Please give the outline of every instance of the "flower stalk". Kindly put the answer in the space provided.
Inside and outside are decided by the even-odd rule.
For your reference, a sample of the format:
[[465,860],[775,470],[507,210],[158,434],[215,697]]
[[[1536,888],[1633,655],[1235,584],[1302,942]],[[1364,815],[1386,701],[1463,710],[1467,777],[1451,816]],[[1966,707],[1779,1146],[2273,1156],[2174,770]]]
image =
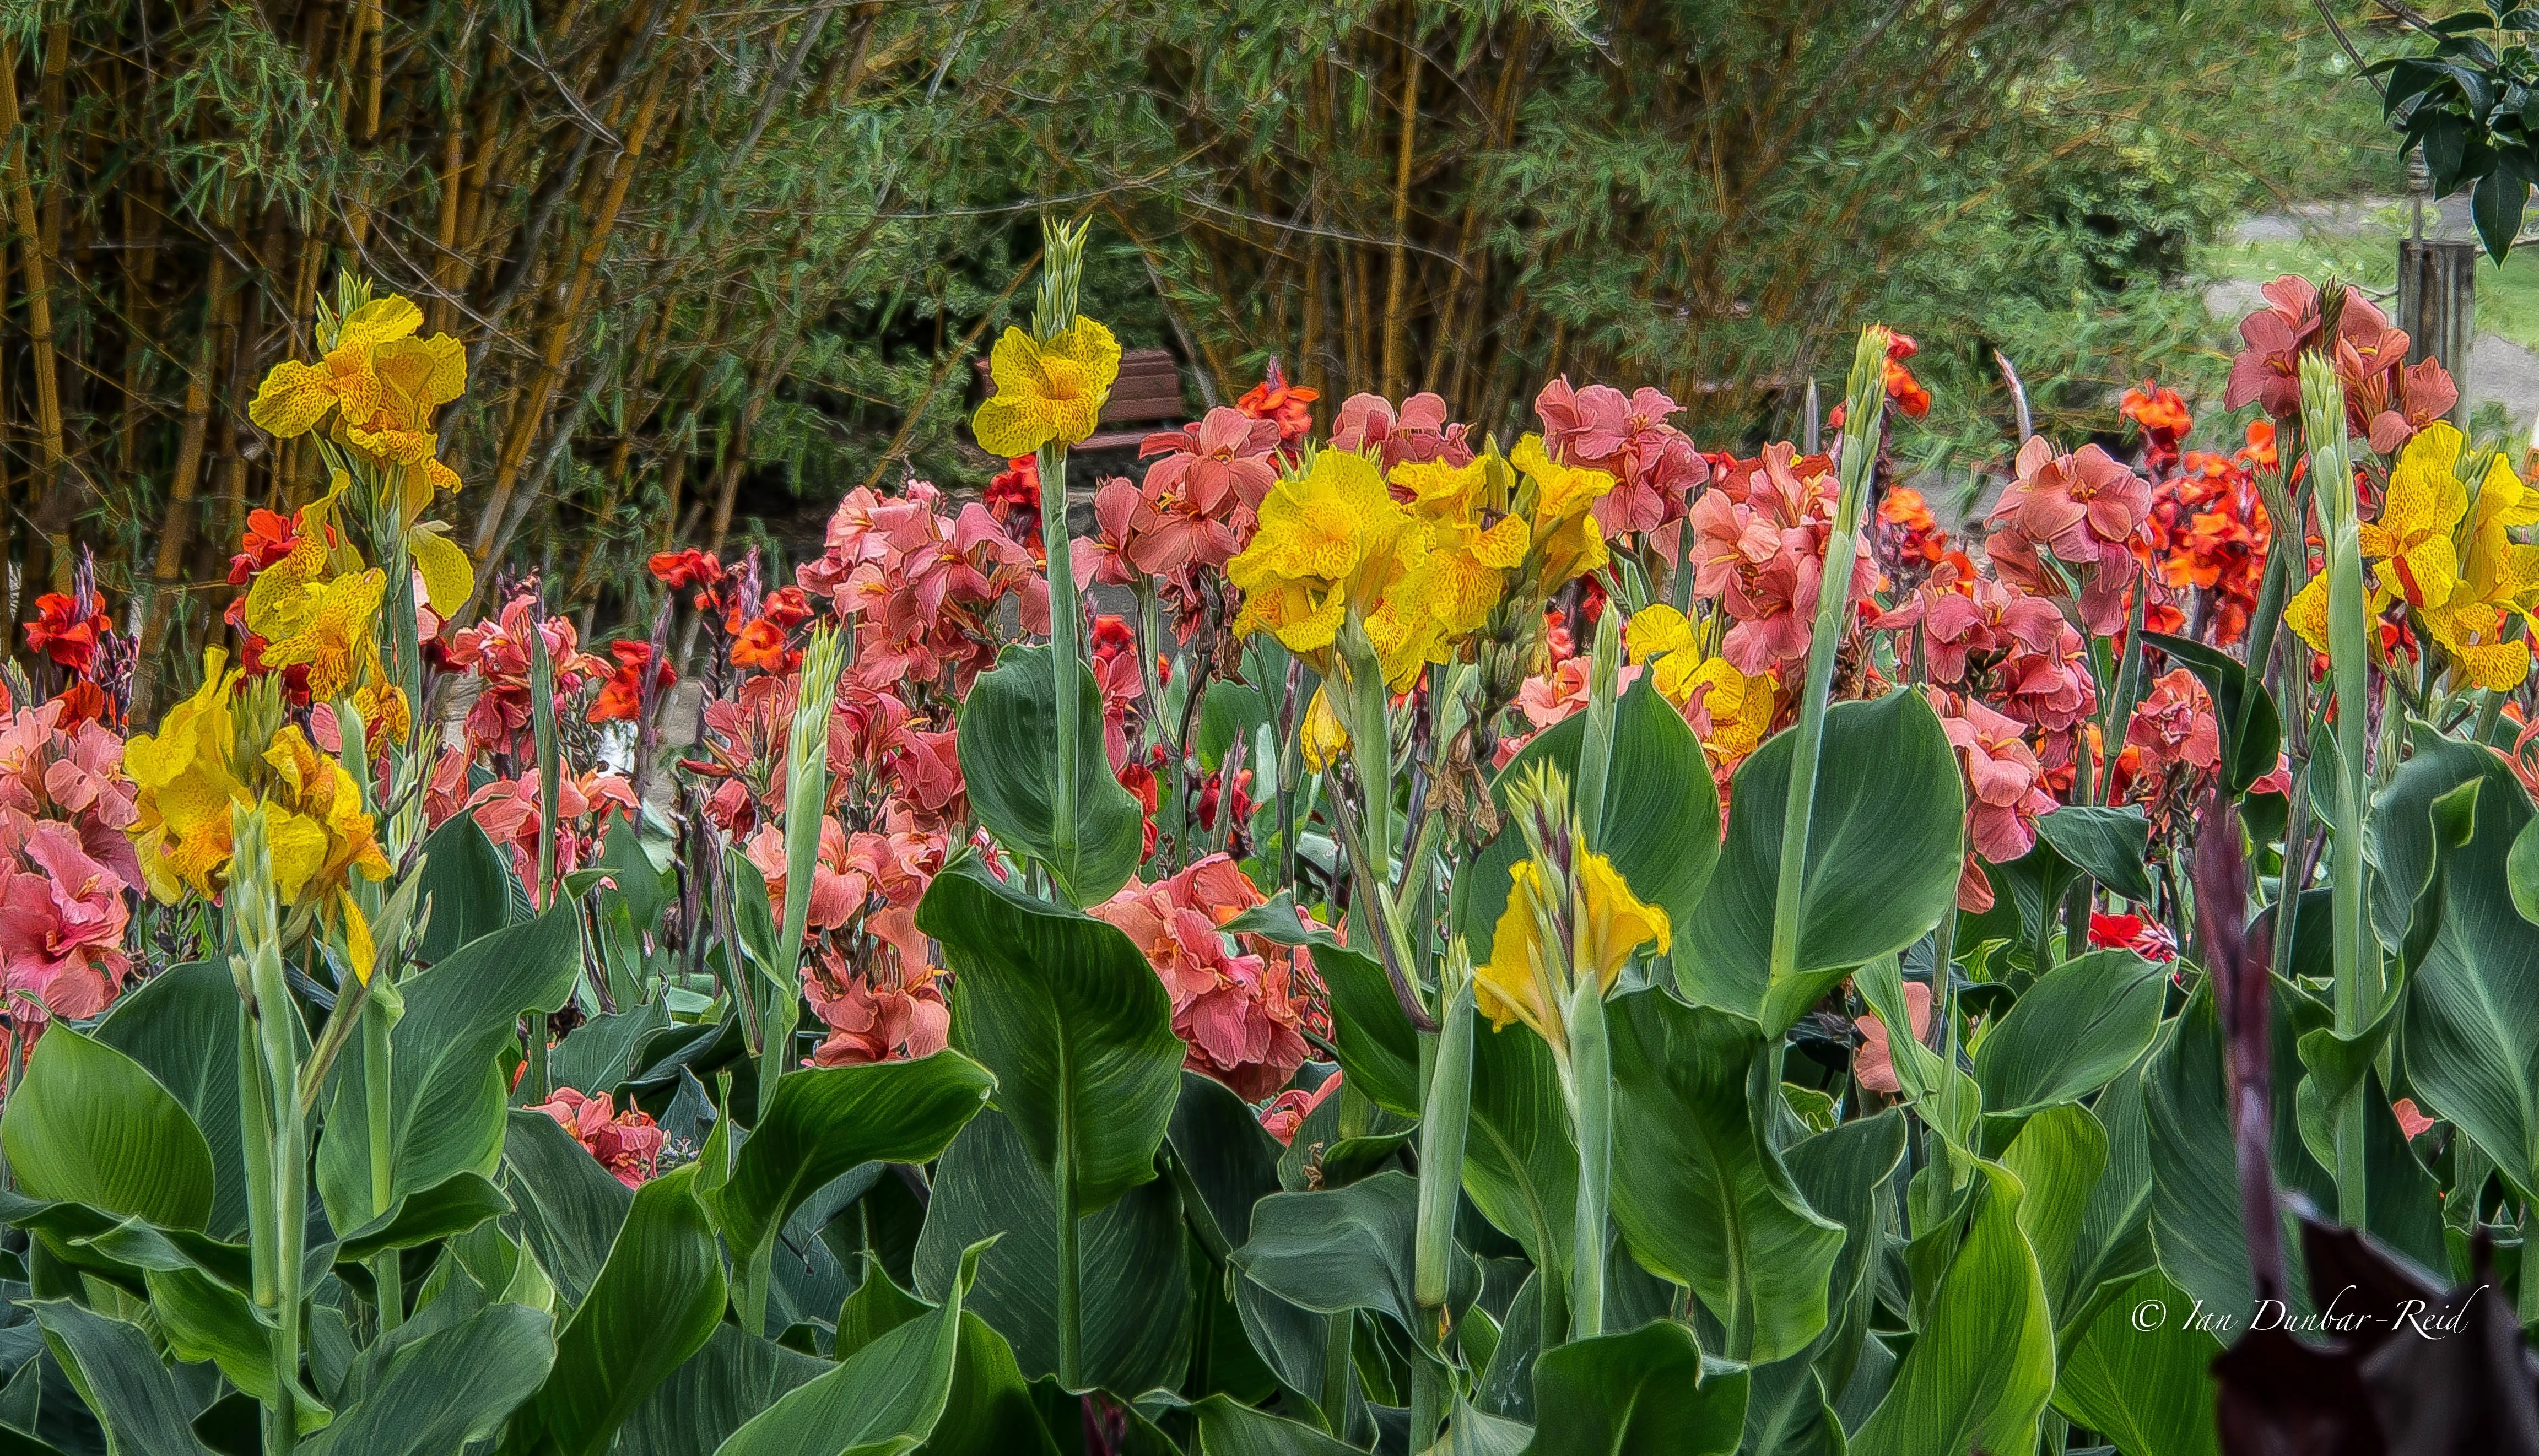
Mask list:
[[[1850,374],[1838,471],[1839,495],[1825,553],[1793,747],[1775,902],[1767,985],[1780,986],[1795,972],[1814,797],[1822,750],[1823,726],[1837,654],[1851,609],[1851,583],[1860,529],[1880,444],[1889,332],[1874,324],[1862,331]],[[1777,1041],[1772,1051],[1776,1069],[1779,1054]]]
[[[2333,1005],[2335,1030],[2341,1038],[2358,1037],[2378,1014],[2381,985],[2378,946],[2368,926],[2364,832],[2367,805],[2368,616],[2357,495],[2346,429],[2343,388],[2324,356],[2304,354],[2299,364],[2305,435],[2312,444],[2313,489],[2326,541],[2328,653],[2335,723],[2333,782],[2324,800],[2333,809],[2331,858]],[[2332,1128],[2339,1222],[2363,1227],[2367,1209],[2365,1153],[2367,1126],[2362,1099],[2351,1099]]]
[[[1051,647],[1057,738],[1057,771],[1051,786],[1053,846],[1062,858],[1072,859],[1077,837],[1080,709],[1075,680],[1083,657],[1082,615],[1072,568],[1066,467],[1068,441],[1063,433],[1051,437],[1037,449],[1041,488],[1043,540],[1051,615]],[[1045,223],[1043,267],[1032,331],[1045,344],[1073,328],[1077,318],[1085,226]]]
[[763,1121],[771,1107],[781,1077],[790,1068],[800,996],[798,960],[806,932],[819,850],[828,808],[830,724],[845,661],[845,635],[826,623],[814,630],[807,644],[787,748],[787,799],[784,827],[787,874],[778,951],[779,962],[767,967],[764,1056],[759,1084],[759,1116]]
[[264,817],[258,806],[240,804],[231,811],[235,855],[229,892],[237,947],[231,961],[247,1009],[240,1048],[241,1112],[245,1145],[250,1151],[251,1200],[261,1204],[260,1237],[254,1240],[252,1285],[259,1306],[269,1321],[275,1391],[264,1412],[263,1442],[267,1456],[285,1456],[296,1448],[298,1376],[309,1151],[306,1120],[297,1095],[298,1057]]

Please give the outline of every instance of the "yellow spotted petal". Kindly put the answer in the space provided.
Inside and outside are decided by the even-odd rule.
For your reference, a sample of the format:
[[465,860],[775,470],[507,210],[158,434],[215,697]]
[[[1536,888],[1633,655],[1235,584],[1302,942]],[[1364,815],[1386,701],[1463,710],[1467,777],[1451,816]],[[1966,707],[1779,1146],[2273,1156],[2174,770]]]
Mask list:
[[407,541],[415,568],[422,577],[429,605],[446,618],[456,611],[474,590],[473,565],[464,550],[448,539],[446,523],[434,522],[411,533]]
[[337,335],[337,348],[355,347],[372,348],[412,334],[423,322],[422,309],[412,301],[401,297],[392,296],[369,303],[343,319]]

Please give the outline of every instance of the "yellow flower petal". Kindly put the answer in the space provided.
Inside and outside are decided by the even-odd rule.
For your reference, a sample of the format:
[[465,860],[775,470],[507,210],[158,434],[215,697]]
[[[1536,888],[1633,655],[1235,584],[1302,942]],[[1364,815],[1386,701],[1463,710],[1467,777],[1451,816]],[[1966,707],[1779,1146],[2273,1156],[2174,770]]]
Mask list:
[[445,618],[455,612],[472,593],[474,582],[473,565],[465,552],[447,537],[446,524],[435,522],[410,534],[408,544],[415,567],[423,579],[428,603]]

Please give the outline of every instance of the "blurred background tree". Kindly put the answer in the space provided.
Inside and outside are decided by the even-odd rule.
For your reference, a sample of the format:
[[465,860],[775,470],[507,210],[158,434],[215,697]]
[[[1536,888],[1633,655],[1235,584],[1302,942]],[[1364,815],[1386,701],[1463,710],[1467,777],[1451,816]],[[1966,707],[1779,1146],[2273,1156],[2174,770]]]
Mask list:
[[2113,392],[2151,371],[2181,384],[2220,367],[2188,270],[2191,250],[2253,205],[2397,186],[2390,147],[2348,58],[2309,4],[2034,0],[1341,0],[1318,5],[1152,0],[836,0],[718,7],[678,0],[15,0],[0,9],[7,251],[0,292],[0,551],[12,623],[93,547],[102,588],[142,636],[138,716],[186,682],[228,597],[227,560],[255,508],[289,510],[324,490],[313,447],[265,439],[244,418],[256,380],[286,353],[308,357],[309,312],[338,268],[360,268],[468,345],[472,391],[442,429],[467,546],[491,568],[540,571],[552,604],[608,627],[649,614],[645,555],[676,543],[799,554],[844,490],[916,472],[973,491],[993,468],[959,430],[977,388],[968,363],[1018,308],[1042,212],[1095,219],[1086,309],[1184,360],[1192,409],[1238,396],[1273,358],[1326,396],[1436,389],[1459,419],[1511,431],[1549,376],[1666,387],[1709,449],[1795,430],[1806,378],[1869,316],[1919,335],[1939,406],[1911,451],[1957,470],[2001,456],[2010,407],[1991,351],[2017,359],[2046,425],[2067,434],[2113,427]]

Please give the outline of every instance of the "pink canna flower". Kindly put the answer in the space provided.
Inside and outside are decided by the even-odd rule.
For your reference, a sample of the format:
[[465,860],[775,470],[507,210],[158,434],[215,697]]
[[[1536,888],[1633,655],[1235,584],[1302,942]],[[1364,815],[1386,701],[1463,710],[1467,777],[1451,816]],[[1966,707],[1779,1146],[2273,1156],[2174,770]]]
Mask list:
[[1235,409],[1220,406],[1210,410],[1201,421],[1178,430],[1149,434],[1140,445],[1140,458],[1152,459],[1142,483],[1150,500],[1164,495],[1188,501],[1202,517],[1232,523],[1238,511],[1255,511],[1276,481],[1279,426],[1276,420],[1249,418]]
[[120,947],[128,924],[127,884],[113,870],[89,854],[72,827],[56,821],[15,821],[0,832],[13,842],[0,862],[0,981],[8,992],[5,1014],[21,1025],[57,1016],[83,1020],[103,1013],[116,996],[131,962]]
[[[823,818],[806,921],[806,941],[843,926],[861,909],[873,887],[850,861],[849,832],[837,820]],[[759,828],[745,844],[745,856],[765,880],[772,912],[781,917],[790,878],[785,832],[772,823]]]
[[1402,464],[1436,460],[1457,468],[1470,463],[1475,452],[1466,440],[1469,426],[1448,423],[1446,406],[1440,395],[1424,392],[1410,396],[1398,409],[1390,402],[1375,394],[1359,393],[1343,401],[1335,421],[1329,447],[1351,452],[1373,451],[1387,473]]
[[916,934],[910,910],[894,909],[877,918],[878,937],[888,945],[887,965],[864,970],[854,969],[835,946],[822,948],[817,971],[806,973],[803,989],[828,1032],[809,1060],[810,1065],[825,1067],[920,1059],[942,1049],[948,1038],[949,1015],[936,970],[922,960],[923,937]]
[[1564,374],[1544,387],[1535,404],[1544,424],[1546,448],[1565,465],[1603,470],[1614,477],[1616,488],[1596,501],[1593,509],[1606,534],[1652,530],[1682,515],[1686,495],[1709,479],[1708,465],[1683,432],[1665,422],[1682,408],[1658,388],[1642,387],[1626,396],[1611,386],[1596,384],[1574,391]]
[[[515,872],[534,905],[542,902],[537,860],[542,818],[539,776],[533,769],[514,779],[497,778],[473,793],[466,805],[485,834],[499,847],[509,847]],[[573,772],[568,769],[559,780],[556,869],[559,876],[577,871],[597,848],[611,814],[622,814],[632,821],[641,813],[630,784],[623,776],[597,771]]]
[[2043,789],[2044,767],[2024,737],[2024,725],[1976,700],[1937,693],[1932,696],[1946,734],[1957,753],[1969,795],[1967,827],[1970,845],[1983,860],[2002,864],[2022,858],[2034,844],[2034,818],[2057,807],[2054,798]]
[[128,887],[141,884],[138,862],[126,829],[135,820],[135,786],[122,773],[123,741],[110,729],[94,720],[65,725],[63,704],[58,698],[0,717],[0,817],[12,821],[54,820],[72,826],[85,852],[108,868]]
[[2131,543],[2150,515],[2151,490],[2146,482],[2093,443],[2073,454],[2060,454],[2041,436],[2031,436],[2017,455],[2017,477],[1995,507],[1987,551],[1997,574],[2033,593],[2057,594],[2038,553],[2042,547],[2066,569],[2080,572],[2078,608],[2082,623],[2094,634],[2112,633],[2124,624],[2124,592],[2137,570]]
[[1336,1069],[1315,1089],[1309,1092],[1300,1088],[1292,1088],[1279,1093],[1258,1114],[1261,1125],[1282,1146],[1292,1146],[1295,1135],[1309,1116],[1341,1088],[1343,1074]]
[[[1722,655],[1747,677],[1760,676],[1776,663],[1804,658],[1811,643],[1813,615],[1839,487],[1820,457],[1797,458],[1794,446],[1778,442],[1740,473],[1740,493],[1722,489],[1704,493],[1694,501],[1689,518],[1696,539],[1690,550],[1697,592],[1717,598],[1733,622],[1722,641]],[[1864,542],[1856,555],[1851,589],[1855,601],[1866,601],[1878,580],[1874,561]]]
[[2137,707],[2127,728],[2126,743],[2140,749],[2149,762],[2181,765],[2208,772],[2218,766],[2220,751],[2219,725],[2209,692],[2190,670],[2177,667],[2157,680],[2153,690]]
[[1296,952],[1255,936],[1229,936],[1220,929],[1227,920],[1266,901],[1227,855],[1216,853],[1163,882],[1133,883],[1090,912],[1122,930],[1146,958],[1172,996],[1175,1031],[1187,1042],[1186,1066],[1229,1085],[1247,1100],[1261,1100],[1286,1086],[1308,1049],[1300,1031],[1309,1011]]
[[1876,630],[1920,631],[1926,669],[1932,681],[1953,686],[1965,685],[1971,672],[1987,672],[2024,648],[2032,653],[2051,653],[2068,627],[2050,602],[2030,595],[2014,584],[1983,577],[1963,578],[1956,563],[1944,561],[1917,590],[1870,624]]
[[1127,586],[1136,579],[1130,553],[1135,518],[1143,503],[1137,489],[1125,478],[1113,477],[1097,487],[1092,500],[1095,534],[1070,540],[1070,565],[1079,591],[1097,583]]
[[[1901,1086],[1894,1067],[1890,1032],[1884,1021],[1873,1015],[1854,1019],[1854,1026],[1863,1038],[1854,1063],[1854,1073],[1863,1090],[1888,1096],[1900,1095]],[[1916,1041],[1929,1036],[1933,1000],[1931,988],[1925,981],[1906,981],[1903,986],[1908,1018]]]
[[575,1088],[560,1088],[553,1098],[528,1109],[548,1115],[584,1147],[621,1184],[634,1189],[653,1176],[665,1137],[650,1115],[636,1108],[620,1114],[614,1110],[610,1093],[589,1096]]

